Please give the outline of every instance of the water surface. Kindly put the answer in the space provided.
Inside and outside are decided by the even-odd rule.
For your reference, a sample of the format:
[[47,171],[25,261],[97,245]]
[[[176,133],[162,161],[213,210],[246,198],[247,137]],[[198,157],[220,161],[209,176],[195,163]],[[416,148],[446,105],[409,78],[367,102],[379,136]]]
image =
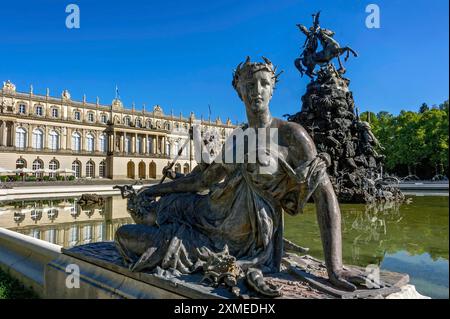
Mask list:
[[[449,250],[448,197],[425,197],[413,197],[413,204],[373,206],[342,204],[343,255],[344,263],[361,266],[376,265],[387,270],[408,273],[412,282],[420,293],[435,298],[449,298]],[[76,204],[76,198],[53,199],[49,197],[36,201],[16,201],[0,203],[0,226],[66,247],[113,239],[115,231],[123,224],[133,223],[126,210],[126,202],[118,196],[108,197],[104,205],[91,207],[81,207]],[[303,246],[310,248],[309,254],[319,258],[323,258],[320,235],[316,219],[314,205],[308,204],[304,214],[295,217],[285,216],[285,237]]]

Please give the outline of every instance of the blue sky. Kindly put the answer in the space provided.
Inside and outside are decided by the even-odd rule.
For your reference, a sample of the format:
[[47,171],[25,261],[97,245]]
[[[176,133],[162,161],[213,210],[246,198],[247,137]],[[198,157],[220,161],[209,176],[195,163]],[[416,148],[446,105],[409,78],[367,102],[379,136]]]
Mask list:
[[[246,120],[244,109],[231,85],[232,69],[248,55],[258,60],[263,54],[285,71],[281,78],[271,106],[274,116],[298,112],[301,106],[300,99],[309,80],[301,77],[292,63],[300,52],[305,37],[295,28],[297,23],[310,25],[312,12],[322,9],[321,26],[336,31],[335,38],[343,45],[349,45],[361,55],[357,59],[351,58],[346,64],[356,104],[362,111],[369,110],[376,112],[383,110],[396,114],[402,109],[417,110],[421,103],[438,104],[448,99],[449,42],[448,0],[274,0],[268,1],[238,0],[144,1],[130,0],[121,2],[82,0],[56,0],[24,1],[4,1],[0,7],[0,81],[11,79],[20,91],[27,91],[32,83],[36,93],[44,94],[47,86],[52,95],[59,95],[63,89],[68,89],[74,99],[81,100],[84,93],[92,103],[98,95],[101,103],[109,104],[114,97],[116,83],[123,101],[128,107],[134,101],[138,110],[145,102],[147,109],[159,103],[167,114],[172,110],[177,116],[181,110],[186,117],[193,110],[199,118],[202,113],[207,118],[210,103],[213,117],[221,116],[222,120],[230,117],[233,122]],[[365,27],[366,5],[376,3],[381,9],[381,29],[369,29]],[[71,3],[79,4],[81,29],[66,29],[66,6]]]

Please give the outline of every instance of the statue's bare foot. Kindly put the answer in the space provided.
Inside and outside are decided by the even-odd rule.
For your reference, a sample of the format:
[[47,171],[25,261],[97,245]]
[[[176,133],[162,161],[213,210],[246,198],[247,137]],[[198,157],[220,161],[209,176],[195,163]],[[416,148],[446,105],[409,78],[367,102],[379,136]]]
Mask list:
[[344,268],[329,275],[330,282],[338,288],[349,291],[355,291],[358,286],[361,287],[373,289],[378,289],[384,286],[379,280],[376,281],[367,274],[357,269],[351,268]]

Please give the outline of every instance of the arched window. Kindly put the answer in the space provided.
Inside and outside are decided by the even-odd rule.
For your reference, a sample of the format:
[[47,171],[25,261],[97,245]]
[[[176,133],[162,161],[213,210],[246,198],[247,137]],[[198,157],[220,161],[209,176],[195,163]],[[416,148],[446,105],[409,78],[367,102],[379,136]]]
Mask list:
[[181,166],[178,162],[175,166],[175,172],[177,173],[181,173]]
[[16,165],[16,169],[22,168],[26,168],[27,166],[26,161],[24,159],[20,158],[18,160],[17,158]]
[[135,166],[134,162],[130,161],[129,163],[128,161],[127,168],[127,178],[129,178],[134,179],[135,177]]
[[27,136],[25,128],[19,127],[16,130],[16,140],[15,144],[17,148],[25,148],[26,146]]
[[189,164],[186,163],[185,165],[184,163],[183,172],[185,175],[188,174],[189,174],[190,170]]
[[58,132],[57,132],[53,130],[53,131],[50,132],[50,145],[49,145],[51,150],[58,150],[59,148],[59,136]]
[[101,134],[99,138],[100,150],[102,152],[107,152],[107,143],[106,134]]
[[152,161],[149,165],[149,177],[152,178],[156,178],[156,163]]
[[95,163],[91,160],[89,160],[86,164],[86,177],[90,178],[94,178],[95,176]]
[[142,160],[139,164],[138,169],[139,178],[141,179],[145,179],[146,177],[146,166],[144,162]]
[[32,141],[32,147],[39,150],[42,149],[43,145],[43,134],[42,130],[38,129],[34,129],[36,130],[33,130]]
[[78,231],[78,227],[77,225],[73,225],[69,230],[69,247],[73,247],[74,246],[78,243],[79,237]]
[[43,114],[43,107],[39,105],[37,106],[36,106],[35,110],[35,114],[38,116],[42,116]]
[[55,244],[56,242],[56,229],[52,228],[53,229],[48,229],[45,233],[45,240],[48,242]]
[[102,178],[106,178],[106,164],[105,160],[102,160],[99,164],[99,177]]
[[86,136],[86,145],[87,151],[92,152],[94,151],[94,136],[90,133],[89,132]]
[[131,142],[129,137],[127,136],[125,136],[124,141],[124,149],[125,153],[131,153]]
[[77,152],[81,150],[81,136],[78,132],[74,132],[72,135],[72,150]]
[[[52,159],[49,163],[49,169],[55,171],[58,169],[59,169],[59,163],[56,159]],[[55,178],[56,177],[56,173],[49,173],[49,175],[51,178]]]
[[84,229],[84,236],[83,240],[85,244],[92,242],[92,225],[85,225],[83,231]]
[[75,171],[74,175],[76,178],[80,178],[81,176],[81,163],[78,161],[74,161],[72,164],[72,170]]
[[131,121],[130,118],[131,117],[126,116],[128,117],[124,117],[124,125],[129,126]]
[[135,126],[139,128],[143,125],[142,124],[141,119],[137,118],[136,118],[135,122]]
[[146,123],[146,127],[148,128],[152,128],[152,120],[147,120]]
[[79,121],[81,120],[81,113],[79,111],[75,111],[74,114],[74,120]]
[[[39,159],[37,159],[33,161],[32,165],[32,169],[35,170],[43,169],[44,168],[43,161]],[[35,175],[36,177],[41,178],[43,175],[43,173],[41,172],[37,172]]]

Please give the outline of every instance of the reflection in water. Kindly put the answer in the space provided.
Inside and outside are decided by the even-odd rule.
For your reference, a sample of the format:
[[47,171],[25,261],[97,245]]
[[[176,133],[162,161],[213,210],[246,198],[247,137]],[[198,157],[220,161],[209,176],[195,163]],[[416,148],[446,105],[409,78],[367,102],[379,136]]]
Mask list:
[[132,223],[132,219],[128,215],[124,201],[118,197],[109,197],[102,206],[96,206],[82,207],[77,204],[78,198],[50,199],[29,201],[7,202],[0,204],[0,226],[35,238],[44,240],[67,248],[82,244],[108,240],[113,240],[116,229],[124,224]]
[[[448,197],[415,197],[411,205],[390,203],[370,206],[346,204],[341,205],[343,240],[343,258],[345,263],[364,267],[374,263],[384,269],[408,273],[419,292],[435,298],[448,298],[448,262],[449,256]],[[126,210],[126,201],[118,196],[107,198],[103,206],[87,207],[83,208],[76,204],[77,198],[53,199],[49,198],[36,201],[5,202],[0,204],[0,226],[24,234],[66,247],[107,240],[113,240],[115,231],[122,225],[133,222]],[[297,244],[310,248],[309,254],[323,259],[322,245],[313,205],[308,204],[303,215],[285,218],[285,236]]]
[[[365,267],[370,264],[375,264],[384,269],[409,273],[413,284],[417,285],[418,291],[436,298],[448,298],[448,262],[449,258],[448,197],[415,197],[411,205],[390,203],[382,205],[361,205],[345,204],[341,205],[342,217],[343,247],[343,258],[345,263]],[[304,215],[294,217],[286,216],[286,230],[285,234],[287,238],[310,249],[310,254],[319,258],[323,258],[320,236],[313,205],[308,205]],[[405,265],[412,263],[411,267],[416,269],[419,265],[413,263],[413,259],[422,255],[430,256],[428,259],[423,258],[421,267],[428,271],[414,272],[410,273]],[[439,271],[438,282],[427,280]],[[440,272],[442,268],[436,268],[443,263],[446,264],[446,272]],[[430,289],[427,284],[439,285],[439,289]],[[401,258],[392,259],[392,256],[397,256],[402,251]],[[396,263],[403,266],[394,267]]]

